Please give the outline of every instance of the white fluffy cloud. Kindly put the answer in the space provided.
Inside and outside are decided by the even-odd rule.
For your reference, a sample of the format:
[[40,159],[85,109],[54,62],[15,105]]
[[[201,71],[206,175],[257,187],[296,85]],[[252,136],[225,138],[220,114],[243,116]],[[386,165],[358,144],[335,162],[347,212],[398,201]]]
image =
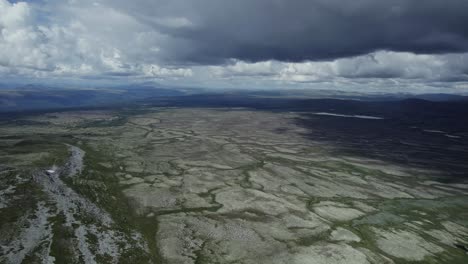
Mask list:
[[[292,62],[271,60],[252,62],[234,58],[227,61],[197,64],[189,60],[185,63],[179,60],[173,61],[169,57],[173,52],[185,54],[191,42],[181,42],[173,40],[187,35],[168,34],[168,30],[179,30],[176,32],[188,32],[199,25],[196,15],[188,18],[177,13],[171,14],[173,8],[169,4],[163,8],[164,16],[159,12],[153,17],[147,15],[149,11],[145,10],[145,16],[139,16],[139,10],[145,8],[146,1],[141,0],[132,8],[124,9],[121,4],[114,6],[112,1],[64,1],[52,0],[41,2],[10,2],[6,0],[0,0],[0,75],[21,78],[70,78],[103,79],[133,81],[153,79],[184,84],[194,83],[209,86],[229,86],[241,84],[245,87],[260,86],[275,86],[280,87],[300,85],[304,87],[321,85],[351,87],[380,87],[388,89],[411,85],[418,87],[445,86],[460,90],[468,90],[468,53],[426,54],[416,54],[408,52],[376,51],[365,55],[321,61]],[[168,52],[168,44],[173,44]],[[146,9],[154,7],[151,3]],[[186,8],[181,5],[178,9]]]
[[47,68],[45,61],[46,56],[37,45],[42,36],[32,28],[31,24],[33,23],[30,6],[23,2],[12,4],[5,0],[0,0],[0,28],[1,32],[0,39],[0,65],[5,66],[18,66],[28,68],[34,68],[43,69]]
[[241,61],[235,61],[231,64],[227,66],[218,66],[212,67],[212,72],[215,76],[222,77],[244,76],[245,77],[254,76],[293,82],[308,82],[327,81],[336,78],[361,79],[403,79],[423,82],[434,81],[468,81],[467,71],[468,59],[468,53],[458,54],[432,55],[420,55],[404,52],[379,51],[365,55],[349,58],[338,59],[329,61],[294,63],[271,61],[252,63],[248,63]]
[[[156,58],[158,53],[157,40],[161,37],[158,33],[136,21],[132,17],[108,7],[104,7],[97,4],[85,7],[72,4],[57,4],[50,13],[45,13],[40,6],[33,6],[25,2],[11,3],[5,0],[0,0],[0,65],[4,68],[10,68],[10,73],[39,76],[67,76],[72,77],[101,76],[132,76],[136,78],[140,78],[156,76],[161,77],[181,77],[190,75],[190,69],[174,67],[166,67],[159,65]],[[46,16],[57,12],[56,16]]]

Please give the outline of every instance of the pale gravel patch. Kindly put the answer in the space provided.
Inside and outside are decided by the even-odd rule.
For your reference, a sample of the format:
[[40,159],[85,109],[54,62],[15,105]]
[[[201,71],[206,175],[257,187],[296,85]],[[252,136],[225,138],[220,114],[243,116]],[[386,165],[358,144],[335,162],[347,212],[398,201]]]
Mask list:
[[259,210],[268,215],[277,215],[287,213],[291,210],[306,212],[305,206],[300,206],[300,204],[295,204],[285,199],[280,198],[272,194],[252,189],[235,188],[237,189],[232,189],[224,190],[216,194],[216,201],[224,206],[217,212],[221,213],[226,212],[241,211],[249,209]]
[[386,211],[381,211],[374,214],[370,215],[369,215],[360,219],[353,221],[354,224],[359,225],[363,224],[376,225],[384,225],[397,224],[402,223],[406,221],[403,217],[393,214],[390,213]]
[[13,194],[15,191],[16,186],[11,185],[6,188],[7,189],[0,190],[0,209],[8,207],[9,201],[10,200],[6,197],[4,196],[11,194]]
[[365,254],[354,248],[348,245],[344,244],[323,244],[319,245],[315,245],[305,248],[299,248],[298,252],[294,256],[293,261],[290,263],[297,264],[363,264],[368,264],[369,262]]
[[[84,263],[96,264],[96,258],[95,253],[91,251],[90,243],[87,238],[88,233],[96,236],[99,242],[97,254],[107,254],[117,263],[120,255],[118,247],[118,243],[125,243],[128,249],[129,244],[123,235],[109,229],[114,223],[110,215],[92,202],[81,196],[63,182],[60,177],[62,173],[66,177],[72,177],[82,172],[83,166],[83,160],[85,152],[74,146],[68,145],[71,152],[70,160],[66,163],[65,167],[57,170],[56,172],[47,174],[43,173],[35,173],[33,176],[36,182],[40,184],[45,192],[50,196],[55,203],[57,209],[57,213],[62,213],[65,217],[65,226],[71,227],[79,226],[73,230],[76,241],[76,245]],[[98,230],[96,226],[84,224],[75,217],[84,213],[88,214],[94,218],[101,227],[102,225],[103,230]],[[147,251],[147,247],[142,249]]]
[[358,247],[360,248],[356,248],[367,256],[367,260],[371,263],[374,264],[394,264],[394,261],[387,257],[379,254],[370,250],[366,248]]
[[[99,230],[99,228],[92,224],[87,230],[87,232],[92,234],[96,236],[98,241],[98,245],[97,252],[98,255],[106,255],[112,258],[112,263],[118,263],[119,258],[121,253],[121,248],[120,250],[119,244],[124,243],[125,245],[125,249],[127,249],[131,246],[126,241],[124,234],[120,232],[112,230]],[[139,243],[138,240],[142,237],[132,237],[133,241],[131,242]]]
[[[306,194],[299,188],[295,186],[289,185],[282,185],[281,184],[280,189],[283,193],[292,195],[301,196],[306,196]],[[261,186],[263,186],[262,184]]]
[[364,212],[369,213],[377,211],[377,209],[376,208],[365,203],[360,201],[353,201],[353,206],[360,210]]
[[334,241],[357,242],[361,242],[361,238],[352,232],[346,229],[339,227],[337,228],[331,232],[330,239]]
[[325,200],[323,201],[321,201],[313,206],[318,207],[327,206],[340,207],[347,208],[348,206],[346,204],[338,202]]
[[[160,217],[160,226],[157,236],[159,243],[162,256],[166,263],[195,263],[193,258],[196,252],[203,249],[204,254],[214,263],[289,263],[286,261],[279,261],[275,256],[280,252],[287,252],[286,245],[276,240],[265,234],[260,234],[261,230],[256,226],[244,220],[236,219],[222,219],[215,217],[192,216],[184,214],[176,215],[173,214]],[[274,231],[272,228],[267,231]],[[266,226],[270,224],[262,224]]]
[[80,225],[75,229],[74,233],[76,238],[77,238],[77,242],[78,250],[79,250],[84,261],[84,263],[90,264],[94,264],[98,262],[96,262],[94,254],[91,252],[89,243],[87,241],[86,235],[88,234],[87,229],[78,221],[74,223]]
[[349,221],[362,216],[366,214],[356,209],[352,208],[339,207],[335,206],[327,205],[325,206],[320,206],[314,207],[313,211],[322,217],[323,217],[329,220],[334,221]]
[[377,246],[386,253],[392,256],[410,261],[422,261],[424,258],[444,251],[441,247],[427,241],[416,233],[403,230],[399,230],[393,229],[387,230],[372,228],[373,231],[376,235]]
[[460,225],[456,223],[448,221],[446,221],[441,224],[445,227],[446,230],[455,235],[460,237],[467,238],[468,238],[468,228]]
[[298,152],[292,149],[281,147],[275,146],[274,149],[279,152],[291,154],[295,154]]
[[383,198],[391,199],[400,198],[405,198],[409,199],[414,198],[413,196],[396,188],[390,183],[388,183],[380,181],[378,182],[373,181],[369,183],[372,186],[377,190],[373,192],[375,193],[374,194]]
[[155,118],[139,117],[132,117],[134,118],[130,118],[129,121],[131,123],[133,123],[140,126],[149,126],[152,124],[156,124],[160,123],[160,120]]
[[454,246],[455,243],[459,241],[466,243],[466,242],[458,238],[452,234],[444,230],[430,229],[432,230],[429,230],[423,231],[427,234],[437,239],[440,243],[451,246]]
[[137,177],[132,177],[132,178],[125,180],[120,180],[119,183],[123,185],[130,185],[137,184],[145,182],[145,180],[141,178]]
[[[48,220],[49,217],[53,216],[43,202],[39,202],[33,216],[34,218],[27,220],[28,226],[29,227],[23,228],[21,232],[16,239],[10,242],[9,245],[4,246],[2,245],[0,253],[0,263],[2,259],[6,263],[18,264],[23,262],[24,258],[31,253],[43,242],[50,242],[52,239],[52,227]],[[41,256],[43,263],[46,263],[50,259],[48,250],[46,250],[44,256]]]
[[71,155],[70,159],[69,160],[65,166],[67,170],[67,175],[68,177],[72,177],[82,172],[84,164],[83,166],[83,160],[85,153],[83,150],[75,146],[69,145],[67,145],[69,148]]
[[145,208],[164,209],[173,209],[177,207],[178,203],[177,195],[168,189],[164,188],[158,188],[154,187],[149,184],[145,183],[140,183],[135,185],[131,186],[123,191],[124,195],[132,200],[136,202],[137,208],[137,212],[143,213]]
[[181,168],[187,169],[193,167],[207,167],[222,170],[230,170],[234,168],[232,167],[227,165],[214,163],[213,162],[203,161],[184,161],[180,160],[176,161],[177,166],[178,166]]
[[78,212],[79,208],[91,215],[96,219],[98,219],[106,226],[110,226],[113,222],[109,214],[98,207],[97,206],[81,196],[63,182],[57,173],[47,175],[43,173],[36,173],[34,176],[35,179],[43,188],[55,202],[58,210],[64,213],[66,221],[69,226],[75,221],[74,215]]

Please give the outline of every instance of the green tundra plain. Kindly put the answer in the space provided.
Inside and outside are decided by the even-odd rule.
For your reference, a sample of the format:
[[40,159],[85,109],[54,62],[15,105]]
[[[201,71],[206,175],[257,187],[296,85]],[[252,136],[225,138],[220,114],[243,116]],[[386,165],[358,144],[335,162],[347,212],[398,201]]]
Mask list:
[[290,112],[255,111],[243,108],[186,108],[145,106],[112,110],[67,111],[28,115],[0,122],[0,263],[249,263],[253,264],[296,263],[468,263],[468,182],[438,181],[441,172],[433,169],[409,166],[339,152],[334,146],[305,136],[307,130],[296,122],[300,115]]

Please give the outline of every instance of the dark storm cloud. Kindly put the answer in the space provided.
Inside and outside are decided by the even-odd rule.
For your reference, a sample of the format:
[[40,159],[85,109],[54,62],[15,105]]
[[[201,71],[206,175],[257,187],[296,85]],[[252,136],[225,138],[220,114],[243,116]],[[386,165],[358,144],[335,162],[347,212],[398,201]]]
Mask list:
[[[364,54],[378,50],[406,51],[416,53],[432,53],[462,52],[468,50],[468,0],[462,0],[298,0],[248,0],[226,1],[212,0],[184,1],[180,0],[152,1],[123,1],[119,7],[123,10],[129,11],[138,19],[155,27],[169,37],[162,44],[165,51],[164,57],[168,60],[206,64],[219,63],[231,58],[249,61],[259,61],[272,59],[284,61],[325,60]],[[187,23],[163,23],[161,17],[184,19]]]

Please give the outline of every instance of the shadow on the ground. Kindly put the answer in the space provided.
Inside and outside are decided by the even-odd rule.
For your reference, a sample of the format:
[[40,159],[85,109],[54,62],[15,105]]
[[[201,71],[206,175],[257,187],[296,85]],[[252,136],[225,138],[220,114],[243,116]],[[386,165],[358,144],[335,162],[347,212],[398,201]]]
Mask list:
[[[331,146],[338,154],[352,155],[385,161],[401,165],[442,171],[445,176],[441,181],[468,181],[468,101],[434,102],[412,99],[397,101],[383,101],[379,102],[327,99],[302,99],[264,98],[229,96],[196,96],[171,98],[164,101],[153,102],[154,105],[166,105],[180,107],[234,108],[241,107],[265,111],[298,113],[299,117],[295,120],[296,124],[307,129],[303,136],[311,140],[325,143]],[[347,115],[349,117],[322,115],[324,113],[331,113]],[[358,118],[361,116],[381,117],[379,119]],[[288,128],[277,130],[281,133]]]

